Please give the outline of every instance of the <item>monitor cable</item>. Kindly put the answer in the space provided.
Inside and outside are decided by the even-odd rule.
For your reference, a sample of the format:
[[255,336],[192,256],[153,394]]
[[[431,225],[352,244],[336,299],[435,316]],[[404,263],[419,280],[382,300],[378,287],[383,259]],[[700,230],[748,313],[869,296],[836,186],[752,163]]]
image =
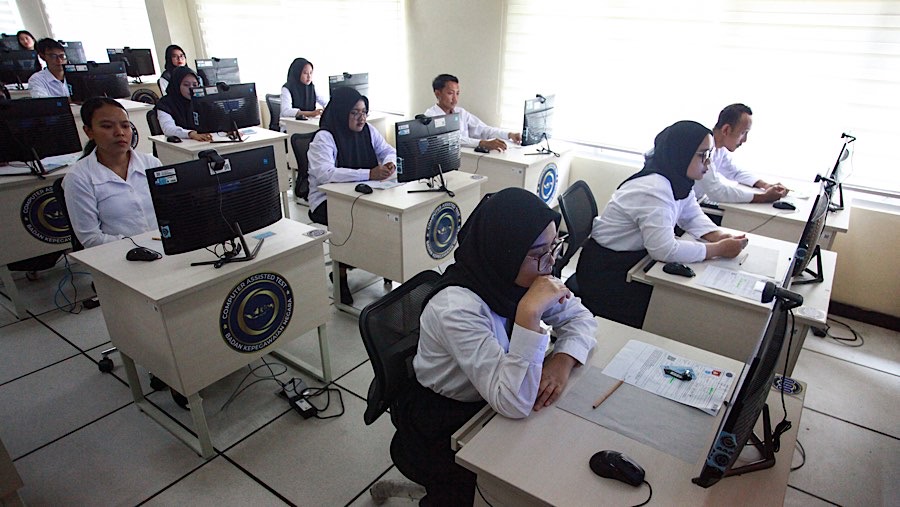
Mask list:
[[[784,415],[782,420],[775,427],[772,432],[773,444],[773,449],[776,454],[780,449],[780,436],[792,428],[792,423],[788,420],[788,416],[785,399],[785,388],[786,382],[782,380],[782,387],[779,387],[781,403]],[[785,362],[781,379],[787,379],[787,368],[788,362],[791,356],[791,352],[792,344],[795,332],[795,321],[793,309],[788,311],[790,318],[790,331],[787,348],[785,356]]]
[[776,218],[785,214],[785,212],[780,211],[775,214],[771,215],[768,219],[763,222],[750,230],[744,231],[744,234],[752,233],[763,227]]
[[799,439],[798,439],[795,446],[800,453],[801,459],[801,463],[797,466],[790,469],[791,472],[801,469],[805,465],[806,461],[806,453],[805,449]]
[[835,341],[840,345],[848,347],[857,348],[864,345],[864,340],[862,335],[851,327],[848,323],[835,319],[832,316],[827,319],[848,329],[852,336],[853,337],[847,337],[837,336],[831,333],[831,326],[826,324],[825,335]]

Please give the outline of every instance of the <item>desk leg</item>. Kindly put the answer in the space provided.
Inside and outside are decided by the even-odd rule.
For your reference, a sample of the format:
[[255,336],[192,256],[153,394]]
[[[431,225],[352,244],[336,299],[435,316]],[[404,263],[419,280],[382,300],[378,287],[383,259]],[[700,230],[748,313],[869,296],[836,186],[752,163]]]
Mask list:
[[15,280],[14,280],[10,271],[6,265],[0,266],[0,281],[2,281],[4,286],[4,292],[6,297],[0,297],[0,302],[13,313],[19,319],[23,319],[26,315],[26,311],[22,303]]
[[326,325],[322,324],[317,329],[321,362],[321,369],[311,365],[292,354],[282,351],[274,351],[270,354],[275,357],[293,367],[327,383],[331,382],[333,378],[331,369],[330,356],[327,339],[327,332]]
[[210,459],[215,456],[199,394],[195,393],[189,396],[188,400],[195,426],[199,437],[196,437],[175,422],[166,414],[148,401],[143,395],[140,382],[134,362],[130,357],[120,350],[119,352],[125,369],[127,378],[136,406],[149,417],[159,424],[177,438],[181,440],[202,457],[206,459]]
[[333,296],[333,301],[336,308],[350,314],[358,317],[360,315],[361,311],[351,306],[341,303],[340,294],[340,287],[339,278],[340,274],[339,265],[340,263],[332,259],[332,274]]
[[287,191],[281,192],[281,197],[283,208],[283,214],[284,218],[291,219],[290,208],[289,203],[289,199]]

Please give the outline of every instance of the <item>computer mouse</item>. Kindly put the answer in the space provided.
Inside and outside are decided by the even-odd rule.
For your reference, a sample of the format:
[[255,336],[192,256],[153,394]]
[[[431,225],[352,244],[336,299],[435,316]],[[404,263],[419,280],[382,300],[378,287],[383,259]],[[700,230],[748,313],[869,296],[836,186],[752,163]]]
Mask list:
[[182,139],[180,137],[176,136],[168,136],[166,139],[167,142],[174,143],[181,143],[182,141]]
[[619,452],[610,450],[604,450],[594,454],[590,459],[589,466],[594,473],[601,477],[614,479],[628,484],[634,486],[639,486],[644,482],[645,472],[641,466],[640,466],[629,457]]
[[489,149],[481,147],[482,146],[478,146],[474,148],[474,151],[478,153],[489,153],[490,151]]
[[160,253],[145,247],[137,247],[128,251],[125,258],[130,261],[152,261],[160,259],[163,256]]
[[673,262],[669,262],[663,266],[663,270],[665,273],[687,277],[695,277],[695,272],[691,268],[682,263]]
[[356,191],[363,194],[369,194],[373,193],[373,191],[372,187],[367,184],[363,183],[360,183],[356,185],[355,190]]
[[779,201],[781,200],[773,202],[773,207],[777,209],[788,210],[795,210],[796,206],[793,204],[789,202],[785,201]]

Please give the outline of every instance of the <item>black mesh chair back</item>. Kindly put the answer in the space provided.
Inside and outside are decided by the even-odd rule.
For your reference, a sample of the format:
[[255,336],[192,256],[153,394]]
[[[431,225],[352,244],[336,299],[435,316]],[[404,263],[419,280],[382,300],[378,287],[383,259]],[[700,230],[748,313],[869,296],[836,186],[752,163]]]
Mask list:
[[294,190],[295,197],[308,198],[309,190],[308,171],[309,165],[307,155],[308,150],[315,133],[301,133],[293,134],[290,139],[291,145],[295,155],[298,171],[295,179]]
[[266,94],[265,98],[269,113],[270,119],[268,128],[273,131],[280,132],[280,124],[279,122],[280,118],[281,100],[280,95],[274,94]]
[[362,312],[359,319],[360,332],[374,371],[375,376],[370,385],[367,398],[367,406],[364,416],[365,424],[370,425],[388,409],[400,390],[414,378],[412,360],[416,353],[419,336],[419,320],[423,307],[422,302],[442,276],[434,271],[425,271],[418,274],[385,296],[367,306]]
[[132,101],[145,103],[147,104],[154,105],[158,102],[160,97],[153,91],[146,88],[142,88],[137,90],[132,94],[131,99]]
[[71,225],[67,208],[64,191],[62,184],[64,176],[54,180],[52,187],[55,198],[58,202],[60,210],[69,226],[71,233],[70,238],[72,250],[75,251],[83,250],[84,246],[80,242],[75,234],[74,230]]
[[579,180],[569,186],[559,197],[560,210],[568,232],[568,236],[563,253],[557,260],[553,270],[553,275],[559,277],[563,269],[589,236],[592,228],[593,220],[598,214],[597,204],[589,187],[585,181]]
[[[163,131],[160,124],[157,114],[157,110],[154,108],[146,112],[146,117],[148,125],[151,135],[163,135]],[[157,157],[157,150],[156,145],[154,142],[152,145],[152,154]]]

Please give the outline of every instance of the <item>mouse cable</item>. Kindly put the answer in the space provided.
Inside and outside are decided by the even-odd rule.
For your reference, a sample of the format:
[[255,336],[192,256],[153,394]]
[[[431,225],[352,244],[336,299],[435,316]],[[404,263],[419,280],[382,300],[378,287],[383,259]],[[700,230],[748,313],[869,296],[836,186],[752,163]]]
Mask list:
[[804,466],[806,462],[806,453],[805,449],[799,439],[795,441],[796,443],[795,447],[797,447],[800,453],[802,459],[801,463],[797,466],[790,469],[791,472],[798,470]]
[[[342,416],[345,412],[344,403],[342,397],[341,389],[335,388],[328,388],[329,384],[320,388],[309,388],[304,396],[307,401],[318,411],[314,416],[317,419],[323,420],[335,418]],[[336,393],[340,408],[338,413],[326,416],[320,416],[319,414],[329,409],[331,401],[331,394],[332,392]],[[321,408],[312,403],[312,398],[315,398],[324,394],[326,395],[326,400],[325,405]]]
[[[827,320],[832,321],[848,329],[853,337],[843,337],[834,335],[830,333],[831,326],[826,326],[825,332],[828,337],[834,340],[839,344],[844,346],[857,348],[863,346],[864,342],[862,334],[853,329],[848,323],[835,319],[829,316]],[[858,344],[854,343],[858,341],[860,342]]]
[[494,506],[486,499],[484,495],[480,489],[476,479],[475,487],[476,485],[476,490],[481,498],[484,502],[486,504],[490,507]]
[[644,480],[643,483],[647,485],[649,489],[649,495],[647,499],[642,503],[638,504],[632,507],[641,507],[649,503],[652,498],[652,496],[653,492],[652,487],[648,481]]
[[[80,275],[90,276],[89,272],[79,272],[73,271],[69,261],[68,254],[64,254],[65,273],[59,281],[54,296],[54,304],[58,310],[74,315],[80,313],[84,309],[83,304],[78,302],[78,289],[74,282],[75,276]],[[73,293],[71,301],[65,293],[65,286],[67,282],[72,287]],[[60,298],[63,300],[64,304],[60,304]]]
[[353,201],[351,205],[350,216],[351,219],[350,230],[347,237],[340,243],[335,243],[330,240],[326,241],[332,246],[340,247],[345,245],[349,240],[352,235],[354,224],[353,212],[357,201],[365,194],[359,194]]
[[[226,410],[229,405],[241,394],[254,384],[266,381],[273,381],[283,388],[285,384],[276,377],[287,372],[287,366],[277,363],[271,364],[266,362],[264,358],[260,358],[263,364],[253,367],[246,365],[249,370],[234,389],[232,393],[226,400],[220,408],[219,412]],[[257,371],[265,368],[269,370],[269,375],[265,375],[257,374]],[[245,386],[243,384],[252,374],[256,379]],[[272,367],[273,365],[284,368],[276,374]]]
[[784,213],[780,211],[775,214],[771,216],[766,220],[760,224],[753,228],[744,232],[745,234],[748,233],[752,233],[766,225],[774,219],[784,214]]
[[[782,388],[779,387],[781,403],[784,415],[782,420],[775,427],[772,432],[773,442],[773,449],[776,454],[780,449],[780,436],[792,428],[792,423],[787,418],[788,416],[786,408],[784,385],[784,380],[782,380]],[[787,371],[787,365],[789,360],[795,331],[795,323],[793,310],[789,310],[790,320],[790,331],[787,349],[785,355],[785,363],[782,374],[782,379],[788,378],[786,373]]]

